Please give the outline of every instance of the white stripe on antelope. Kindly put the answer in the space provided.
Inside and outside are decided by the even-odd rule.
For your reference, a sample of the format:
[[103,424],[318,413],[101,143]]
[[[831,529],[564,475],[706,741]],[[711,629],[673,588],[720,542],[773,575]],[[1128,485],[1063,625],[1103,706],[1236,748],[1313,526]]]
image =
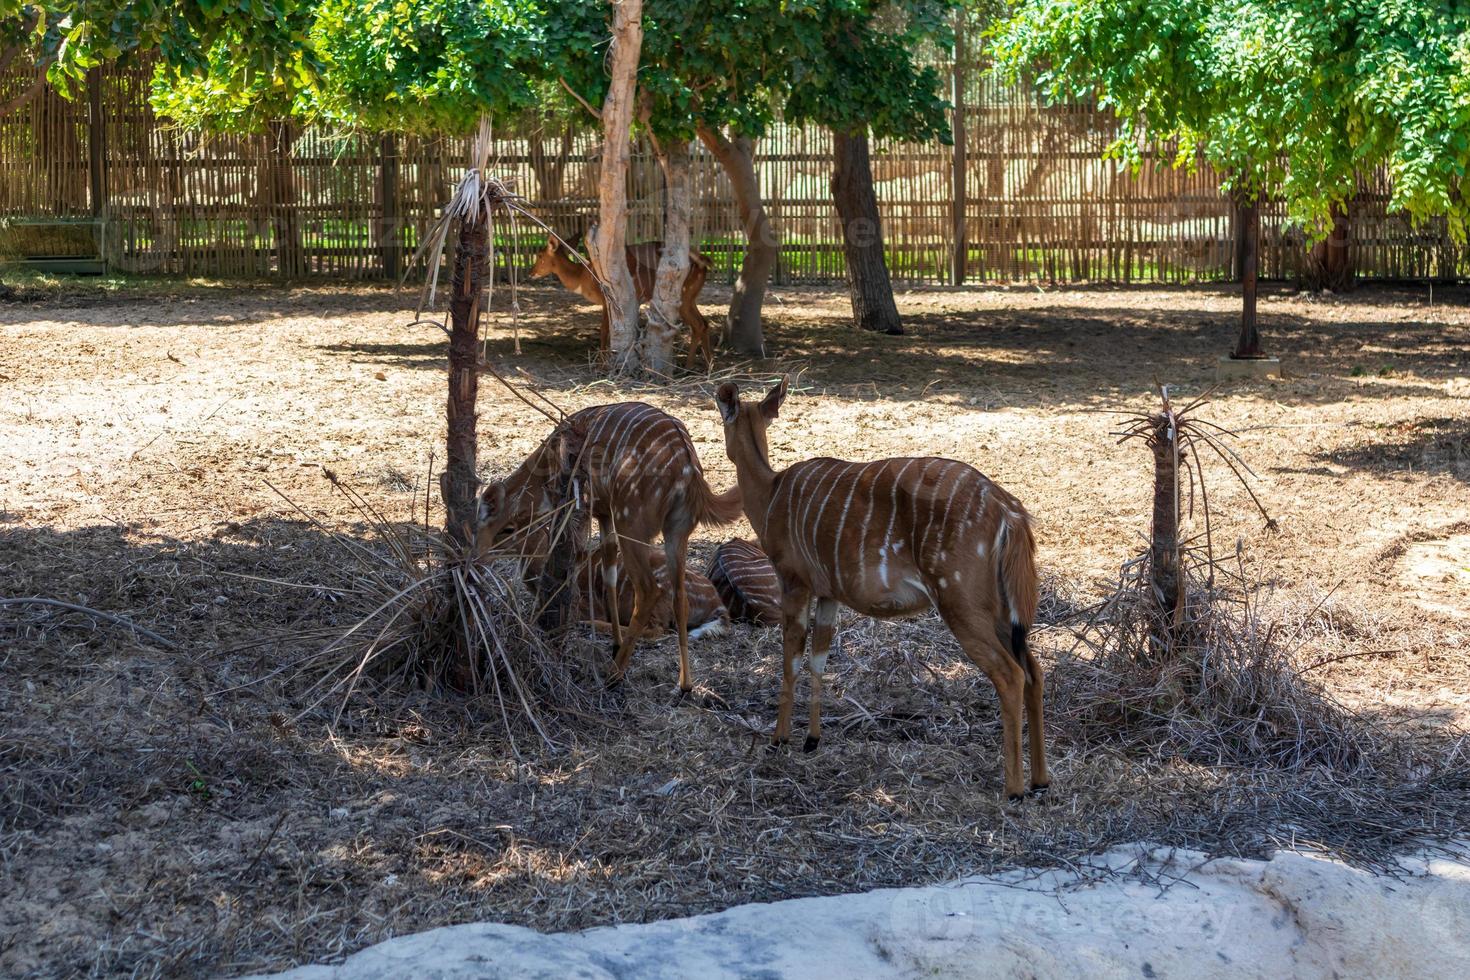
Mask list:
[[[822,458],[804,461],[779,472],[770,467],[766,428],[778,415],[788,389],[784,379],[758,403],[741,402],[736,385],[724,383],[717,393],[729,458],[734,462],[745,510],[780,582],[784,667],[774,746],[789,741],[796,665],[811,631],[811,715],[806,750],[813,750],[819,742],[822,675],[840,603],[866,615],[888,617],[917,613],[933,605],[969,657],[993,682],[1001,703],[1005,789],[1013,799],[1023,796],[1021,737],[1023,706],[1029,731],[1031,789],[1038,792],[1050,785],[1044,748],[1042,674],[1026,640],[1038,604],[1034,541],[1026,511],[1016,499],[967,463],[939,458],[899,458],[863,463]],[[807,616],[813,598],[816,614]]]
[[617,592],[621,570],[634,593],[631,621],[624,631],[618,617],[611,619],[614,655],[611,679],[615,682],[624,675],[637,642],[655,614],[660,591],[647,547],[619,547],[619,539],[649,547],[660,535],[673,589],[673,616],[679,638],[681,691],[690,691],[693,683],[688,657],[688,598],[685,575],[689,535],[696,526],[733,522],[741,513],[739,486],[717,495],[709,488],[688,431],[680,421],[650,405],[632,402],[586,408],[566,418],[520,467],[503,480],[489,485],[481,496],[477,540],[483,549],[529,527],[556,508],[555,489],[562,474],[572,474],[584,505],[598,522],[606,608],[618,609]]

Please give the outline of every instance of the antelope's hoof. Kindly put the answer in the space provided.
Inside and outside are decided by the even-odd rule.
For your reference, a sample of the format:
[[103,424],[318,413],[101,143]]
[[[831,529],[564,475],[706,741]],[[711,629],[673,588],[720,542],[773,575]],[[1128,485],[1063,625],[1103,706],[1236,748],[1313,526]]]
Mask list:
[[820,740],[819,736],[808,735],[803,744],[803,753],[809,753],[817,749]]
[[1026,799],[1026,794],[1020,793],[1009,793],[1007,796],[1007,802],[1012,803],[1017,803],[1022,802]]
[[780,751],[789,745],[789,738],[784,737],[780,738],[773,738],[767,748],[768,752],[773,754]]
[[1033,783],[1026,795],[1033,798],[1039,798],[1046,795],[1050,787],[1050,782],[1043,783]]
[[693,689],[692,685],[686,687],[681,685],[677,689],[674,701],[679,704],[685,700],[692,691]]

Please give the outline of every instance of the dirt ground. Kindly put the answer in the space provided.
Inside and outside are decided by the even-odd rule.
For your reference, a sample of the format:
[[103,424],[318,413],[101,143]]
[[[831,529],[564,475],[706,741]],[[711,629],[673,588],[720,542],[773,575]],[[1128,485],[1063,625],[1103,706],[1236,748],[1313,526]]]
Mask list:
[[[845,615],[822,750],[809,756],[753,752],[756,734],[773,721],[779,670],[774,633],[744,629],[694,646],[697,696],[676,700],[672,642],[646,644],[629,674],[623,723],[556,755],[515,760],[493,737],[482,706],[416,693],[352,705],[337,725],[308,706],[288,667],[316,642],[305,631],[351,623],[341,544],[294,508],[310,512],[355,541],[367,533],[320,472],[327,465],[390,516],[408,518],[443,442],[444,339],[433,326],[410,327],[413,297],[378,288],[144,284],[122,296],[74,292],[0,307],[0,598],[46,596],[118,614],[176,644],[174,650],[95,618],[30,604],[0,607],[0,974],[239,973],[338,956],[393,935],[456,922],[495,918],[550,930],[675,916],[751,901],[926,881],[1016,864],[1043,864],[1154,832],[1183,787],[1206,803],[1182,816],[1224,848],[1292,838],[1278,827],[1220,831],[1219,813],[1250,775],[1081,743],[1053,724],[1054,792],[1045,804],[1002,806],[994,693],[932,630]],[[1470,292],[1401,288],[1314,299],[1273,292],[1262,298],[1263,326],[1287,376],[1220,389],[1204,416],[1235,431],[1279,532],[1266,532],[1246,493],[1219,468],[1207,472],[1219,540],[1240,551],[1271,615],[1307,628],[1302,653],[1335,696],[1385,723],[1446,732],[1470,722],[1470,454]],[[1215,358],[1231,344],[1238,298],[1230,289],[1012,288],[901,293],[908,337],[859,335],[844,325],[845,296],[777,289],[768,309],[773,360],[718,369],[755,380],[790,372],[798,387],[770,436],[777,467],[810,456],[946,455],[973,463],[1024,501],[1036,520],[1042,570],[1069,595],[1086,598],[1139,546],[1152,506],[1146,450],[1115,441],[1116,410],[1149,408],[1156,380],[1192,396],[1212,385]],[[496,313],[488,350],[501,369],[567,409],[635,397],[684,419],[717,489],[734,481],[705,378],[647,390],[602,382],[587,363],[596,315],[560,290],[522,292],[521,356],[513,355],[509,315]],[[547,422],[488,377],[482,384],[481,463],[488,476],[510,469],[546,434]],[[1072,642],[1066,628],[1043,622],[1035,640],[1047,663]],[[700,565],[727,532],[704,530],[695,545]]]

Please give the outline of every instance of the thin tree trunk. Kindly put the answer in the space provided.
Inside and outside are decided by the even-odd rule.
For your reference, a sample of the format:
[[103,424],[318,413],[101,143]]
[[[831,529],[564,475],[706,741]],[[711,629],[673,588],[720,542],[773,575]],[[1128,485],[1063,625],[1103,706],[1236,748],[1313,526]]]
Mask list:
[[1260,218],[1258,197],[1241,197],[1237,198],[1237,212],[1238,258],[1242,288],[1242,311],[1240,336],[1231,357],[1238,359],[1257,359],[1265,357],[1258,329],[1256,316]]
[[627,220],[626,177],[630,152],[630,131],[635,105],[636,76],[642,40],[642,0],[614,0],[613,7],[609,89],[602,108],[603,144],[599,183],[599,219],[589,238],[589,257],[603,282],[603,290],[610,322],[611,372],[621,374],[638,372],[639,366],[637,294],[625,253]]
[[480,303],[488,247],[489,223],[476,214],[475,220],[465,219],[460,222],[452,269],[447,417],[446,468],[441,477],[441,493],[446,507],[446,533],[451,543],[466,548],[472,543],[477,514],[476,492],[478,484],[476,469],[477,437],[478,348]]
[[691,230],[693,201],[689,144],[684,141],[665,142],[654,138],[651,142],[664,176],[665,194],[664,236],[643,338],[643,363],[645,370],[658,375],[669,375],[674,362],[673,351],[676,338],[687,331],[681,319],[682,292],[690,267]]
[[270,128],[271,156],[268,164],[269,190],[278,274],[293,278],[305,275],[305,264],[301,233],[296,209],[297,197],[294,177],[291,164],[291,151],[297,135],[294,125],[285,121],[272,124]]
[[1351,239],[1351,224],[1345,203],[1334,206],[1331,213],[1332,227],[1326,239],[1313,245],[1308,254],[1304,265],[1303,288],[1313,291],[1329,290],[1333,292],[1344,292],[1352,289],[1354,276],[1351,261],[1350,245]]
[[1154,456],[1154,491],[1150,557],[1150,581],[1166,634],[1162,638],[1166,653],[1173,640],[1173,628],[1182,618],[1182,601],[1180,565],[1179,522],[1178,436],[1176,420],[1166,403],[1166,410],[1154,416],[1149,444]]
[[725,171],[731,183],[747,242],[739,275],[735,284],[727,320],[727,344],[741,354],[754,357],[764,357],[762,306],[770,276],[778,258],[780,242],[764,206],[754,165],[754,141],[745,137],[729,138],[720,130],[699,126],[698,135]]
[[868,137],[865,133],[849,134],[834,131],[834,172],[830,185],[843,231],[848,281],[855,324],[863,329],[896,335],[904,333],[895,303],[885,259],[880,220],[871,172]]

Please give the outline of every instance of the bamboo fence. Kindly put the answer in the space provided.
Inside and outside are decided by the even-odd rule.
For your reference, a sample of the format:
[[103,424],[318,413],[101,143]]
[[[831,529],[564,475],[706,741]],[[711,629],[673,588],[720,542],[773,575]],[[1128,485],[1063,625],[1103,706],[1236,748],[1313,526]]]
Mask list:
[[[213,277],[382,277],[399,275],[468,159],[467,139],[299,130],[283,123],[260,135],[206,135],[173,127],[153,114],[147,99],[151,74],[146,66],[99,68],[70,102],[47,89],[0,117],[0,260],[95,257],[117,271]],[[952,284],[995,281],[1165,283],[1231,279],[1235,247],[1232,209],[1208,166],[1177,169],[1150,157],[1136,174],[1101,156],[1118,131],[1110,115],[1085,105],[1047,107],[972,66],[960,71],[942,64],[952,81],[956,144],[876,142],[872,164],[891,271],[898,282]],[[841,238],[830,194],[831,138],[825,130],[777,125],[758,145],[758,174],[768,210],[782,241],[777,283],[830,284],[844,278]],[[597,146],[595,133],[556,121],[532,120],[496,139],[494,170],[511,178],[545,221],[564,233],[578,231],[596,208]],[[1352,208],[1354,265],[1360,277],[1395,280],[1460,278],[1470,272],[1470,255],[1450,241],[1442,222],[1418,228],[1386,210],[1388,179],[1366,174]],[[732,281],[744,240],[728,183],[713,158],[696,145],[694,238],[715,263],[714,278]],[[661,224],[661,177],[652,153],[638,145],[629,171],[630,241],[657,239]],[[1301,239],[1269,201],[1262,213],[1261,271],[1267,278],[1294,278],[1304,253]],[[525,226],[497,234],[497,267],[526,267],[545,237]],[[0,76],[0,105],[28,88],[34,76],[15,70]]]

